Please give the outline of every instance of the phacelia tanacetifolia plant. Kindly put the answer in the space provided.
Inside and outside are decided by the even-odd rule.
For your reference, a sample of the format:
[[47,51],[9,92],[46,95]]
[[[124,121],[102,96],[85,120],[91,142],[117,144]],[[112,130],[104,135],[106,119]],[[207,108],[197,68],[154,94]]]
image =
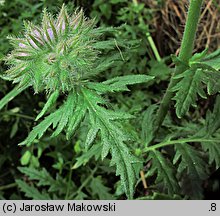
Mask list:
[[[122,187],[128,198],[132,198],[134,190],[134,185],[141,166],[140,160],[133,155],[131,150],[127,144],[131,137],[129,133],[124,129],[122,120],[131,118],[132,116],[126,113],[109,109],[102,95],[111,92],[128,91],[127,85],[151,81],[153,76],[141,75],[129,75],[117,77],[101,82],[96,81],[99,74],[117,65],[119,61],[122,61],[121,55],[121,51],[125,50],[129,42],[116,42],[112,37],[107,40],[102,40],[103,33],[117,31],[113,28],[104,28],[95,26],[95,21],[86,18],[82,10],[78,10],[71,16],[68,14],[64,5],[56,19],[44,9],[42,26],[37,26],[30,23],[25,23],[25,32],[23,38],[9,37],[15,49],[6,57],[6,61],[10,68],[2,77],[19,84],[0,101],[0,109],[13,98],[26,88],[32,86],[36,94],[37,92],[45,92],[48,97],[46,104],[36,118],[38,120],[47,113],[50,113],[36,126],[35,126],[28,136],[20,145],[31,145],[35,139],[40,139],[49,127],[53,128],[52,138],[58,135],[63,131],[66,133],[66,138],[70,139],[85,117],[89,121],[87,136],[84,143],[84,147],[88,152],[92,150],[92,154],[99,155],[103,159],[110,153],[112,157],[111,161],[111,165],[116,165],[116,175],[120,175],[121,179]],[[55,104],[60,94],[65,96],[65,100],[55,111],[50,112],[51,106]],[[94,152],[93,142],[98,147]]]
[[43,17],[42,26],[37,26],[30,23],[25,23],[26,30],[24,38],[16,38],[10,37],[14,47],[14,50],[10,53],[6,59],[7,63],[13,66],[7,72],[6,78],[7,77],[15,82],[19,82],[22,85],[26,85],[27,83],[33,87],[36,93],[45,90],[50,93],[55,91],[64,92],[68,92],[74,89],[77,84],[81,83],[88,78],[92,69],[94,69],[96,58],[97,60],[98,50],[93,46],[99,34],[94,28],[94,20],[89,20],[84,17],[82,10],[76,13],[72,16],[68,15],[64,7],[63,7],[56,20],[44,10]]

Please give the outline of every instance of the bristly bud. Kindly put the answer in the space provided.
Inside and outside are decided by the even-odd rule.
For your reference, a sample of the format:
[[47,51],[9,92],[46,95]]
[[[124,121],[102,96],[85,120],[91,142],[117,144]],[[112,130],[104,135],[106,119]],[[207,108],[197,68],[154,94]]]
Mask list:
[[5,79],[12,80],[21,84],[24,80],[32,85],[35,91],[35,93],[46,90],[48,93],[54,91],[67,92],[73,90],[75,85],[77,85],[87,79],[88,74],[95,68],[95,61],[97,58],[99,52],[93,47],[96,37],[94,34],[94,22],[86,19],[82,10],[76,10],[72,16],[68,15],[66,8],[64,4],[55,20],[52,15],[48,13],[46,9],[43,12],[42,26],[35,25],[30,22],[24,22],[25,32],[23,38],[9,37],[15,49],[6,57],[6,63],[12,67],[4,75]]

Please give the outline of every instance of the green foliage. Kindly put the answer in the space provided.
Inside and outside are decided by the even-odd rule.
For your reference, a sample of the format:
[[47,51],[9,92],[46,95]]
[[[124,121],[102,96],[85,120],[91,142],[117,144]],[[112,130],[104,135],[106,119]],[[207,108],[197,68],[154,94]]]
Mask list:
[[[207,52],[205,51],[199,54],[195,54],[190,60],[189,67],[190,68],[185,71],[179,75],[178,75],[173,78],[179,80],[177,84],[172,88],[172,91],[176,92],[173,99],[176,100],[176,115],[180,118],[189,111],[190,106],[196,106],[197,99],[197,93],[201,98],[206,98],[206,94],[204,90],[204,83],[207,88],[207,93],[210,95],[218,93],[220,90],[220,86],[218,82],[219,78],[220,78],[219,71],[215,69],[216,65],[215,63],[211,64],[209,62],[213,60],[210,56],[207,61],[203,61],[204,56]],[[181,61],[179,64],[183,64]]]
[[[45,1],[6,0],[0,7],[0,24],[2,24],[0,58],[5,56],[6,64],[1,63],[0,98],[0,199],[64,199],[68,200],[83,199],[135,199],[139,200],[176,199],[209,199],[207,192],[218,192],[218,179],[214,184],[211,176],[220,166],[220,122],[218,117],[220,113],[219,80],[219,50],[209,54],[208,49],[200,53],[196,53],[187,62],[178,57],[173,57],[163,51],[163,41],[158,40],[159,33],[149,27],[161,10],[151,10],[148,2],[116,0],[74,1],[65,1],[66,7],[62,7],[63,0],[57,2]],[[166,110],[162,97],[170,79],[175,85],[164,94],[168,95],[171,91],[173,101],[169,101],[168,112],[162,125],[157,128],[156,122],[159,110]],[[144,177],[147,183],[147,190],[142,186],[143,176],[139,177],[139,171],[146,173]],[[183,68],[171,79],[171,74],[177,71],[173,66]],[[61,12],[55,17],[47,11],[57,12],[61,7]],[[164,7],[161,0],[154,3],[159,7]],[[9,34],[15,36],[9,36],[13,49],[9,44],[6,38]],[[11,87],[8,81],[18,83],[15,87]],[[25,22],[22,30],[22,22],[27,19],[33,23]],[[88,16],[97,18],[95,20],[86,18]],[[74,10],[78,6],[84,10]],[[40,16],[43,9],[43,17]],[[43,22],[39,22],[43,18]]]
[[[37,120],[45,114],[51,106],[55,104],[61,90],[68,93],[67,99],[60,107],[50,114],[30,132],[28,136],[20,145],[25,145],[29,146],[33,143],[35,139],[40,139],[51,125],[55,130],[50,137],[56,137],[66,128],[66,138],[69,140],[83,120],[88,112],[91,126],[85,142],[85,148],[88,149],[95,139],[100,129],[102,150],[102,160],[111,152],[112,158],[111,165],[116,165],[116,175],[120,175],[123,188],[129,199],[133,198],[135,181],[140,170],[139,160],[134,157],[125,142],[131,138],[122,130],[123,126],[118,121],[132,117],[125,113],[109,110],[101,107],[107,103],[99,94],[89,88],[94,88],[92,83],[87,84],[86,80],[96,64],[94,61],[97,57],[97,51],[92,47],[95,42],[97,32],[99,35],[99,29],[93,29],[93,23],[85,19],[82,12],[76,13],[70,18],[67,13],[65,6],[63,6],[56,21],[44,9],[42,27],[35,26],[30,23],[26,24],[26,29],[25,38],[10,38],[15,49],[11,53],[6,59],[9,64],[13,64],[12,68],[7,71],[7,78],[23,84],[24,80],[30,83],[36,92],[43,89],[51,93],[46,104],[35,120]],[[100,84],[94,82],[95,90],[102,93],[128,90],[127,85],[148,82],[154,78],[146,75],[129,75],[110,79]],[[101,69],[99,64],[99,73],[107,68],[104,64]],[[103,43],[102,48],[108,48],[108,43]],[[34,73],[32,77],[28,73]],[[77,51],[79,55],[74,56]],[[98,71],[94,68],[96,75]],[[46,57],[44,53],[48,53]],[[93,35],[93,40],[90,39]]]
[[[121,130],[122,126],[118,123],[114,123],[115,120],[120,120],[125,119],[131,117],[124,113],[120,113],[109,111],[101,107],[97,104],[102,104],[103,102],[102,98],[100,98],[91,91],[86,89],[82,89],[83,94],[84,94],[87,105],[90,115],[90,120],[91,128],[87,136],[87,140],[91,140],[87,144],[86,148],[88,148],[90,143],[95,139],[91,137],[90,131],[92,133],[92,137],[95,137],[100,129],[101,137],[102,152],[101,154],[103,160],[108,154],[111,150],[112,158],[111,165],[116,165],[116,175],[120,175],[125,192],[129,198],[132,198],[133,193],[133,187],[139,170],[135,166],[136,163],[140,163],[130,152],[129,148],[123,143],[129,139],[129,135],[128,135]],[[93,99],[96,98],[96,100]]]
[[26,197],[31,198],[37,200],[50,200],[50,199],[49,195],[45,192],[42,193],[37,189],[33,186],[31,186],[24,182],[20,180],[16,180],[16,182],[18,186],[21,190],[23,192],[24,192]]
[[109,192],[110,190],[111,189],[102,184],[103,180],[101,177],[102,176],[97,176],[96,178],[92,178],[90,186],[92,191],[93,191],[94,195],[97,195],[100,200],[112,200],[113,198],[113,197]]
[[179,187],[175,175],[175,171],[173,165],[166,159],[165,159],[163,155],[158,151],[157,151],[154,150],[149,153],[147,161],[152,160],[152,164],[151,168],[148,172],[148,176],[150,176],[156,173],[157,177],[156,180],[156,184],[160,184],[162,182],[163,187],[163,191],[168,192],[168,194],[172,195],[178,193]]
[[[49,195],[43,190],[42,192],[38,191],[36,187],[48,186],[48,191],[49,193],[53,192],[55,194],[56,192],[58,196],[64,196],[67,192],[69,182],[67,182],[58,175],[57,175],[55,180],[49,173],[48,173],[46,169],[38,170],[34,168],[22,167],[20,167],[19,170],[22,173],[27,176],[29,180],[37,182],[37,183],[33,185],[29,185],[29,184],[21,180],[16,180],[16,182],[21,189],[25,194],[25,196],[26,196],[33,199],[51,199]],[[75,184],[71,183],[71,188],[75,188]]]
[[178,83],[173,89],[173,91],[177,92],[174,98],[175,101],[176,99],[176,106],[175,104],[176,109],[176,113],[179,118],[180,118],[186,113],[189,111],[190,106],[196,106],[197,96],[198,93],[202,98],[206,98],[205,92],[204,92],[202,84],[202,71],[200,70],[194,69],[188,69],[190,70],[186,70],[184,73],[174,78],[178,79],[182,79]]
[[[205,123],[203,127],[195,136],[199,136],[208,138],[209,139],[215,138],[215,140],[218,140],[219,139],[218,130],[220,126],[220,122],[218,118],[216,118],[220,113],[220,98],[218,95],[213,109],[213,112],[209,111],[207,111],[206,116]],[[202,148],[209,153],[209,164],[215,163],[217,170],[220,166],[220,143],[213,140],[214,141],[210,143],[206,142],[202,142]]]
[[154,125],[155,118],[154,117],[155,112],[157,108],[157,105],[154,104],[154,105],[149,106],[143,114],[142,127],[141,136],[142,140],[145,144],[145,146],[148,146],[152,139],[153,139]]
[[[85,142],[85,148],[88,149],[95,139],[100,129],[101,139],[102,151],[101,155],[103,160],[108,154],[110,150],[112,157],[111,165],[116,165],[116,175],[120,175],[125,192],[129,198],[132,198],[134,192],[133,189],[140,167],[136,164],[140,163],[131,153],[129,149],[124,142],[129,140],[129,135],[124,132],[119,122],[113,123],[114,121],[118,121],[132,117],[125,113],[108,110],[99,105],[105,105],[105,100],[95,92],[84,87],[75,92],[71,93],[64,104],[54,112],[49,115],[30,132],[28,136],[20,145],[25,145],[29,146],[36,138],[40,139],[48,128],[52,125],[55,130],[51,136],[53,137],[59,135],[66,126],[66,137],[69,139],[83,119],[87,112],[88,111],[91,126]],[[108,85],[108,89],[111,85],[113,90],[122,90],[127,89],[126,85],[140,82],[144,82],[152,79],[152,77],[144,76],[137,76],[138,78],[133,80],[132,82],[126,79],[118,79],[112,80],[104,85]],[[47,108],[49,103],[51,104],[51,100],[48,100],[49,102],[43,106]]]
[[[81,166],[86,164],[92,157],[96,157],[95,158],[97,161],[101,155],[102,147],[100,144],[96,144],[92,146],[89,150],[90,151],[86,151],[86,149],[81,156],[76,159],[77,161],[72,168],[75,169],[76,169]],[[85,142],[85,146],[87,143],[88,142]],[[89,134],[88,132],[88,134],[87,137]]]
[[188,195],[193,199],[201,199],[202,197],[202,180],[204,180],[208,177],[205,171],[205,162],[202,158],[198,151],[199,150],[196,150],[191,146],[186,143],[182,144],[176,144],[175,147],[176,153],[174,157],[173,162],[175,165],[179,160],[180,162],[177,170],[179,174],[183,173],[183,171],[186,171],[187,175],[187,181],[186,183],[189,191],[184,192]]
[[54,91],[49,97],[45,105],[42,110],[38,115],[36,118],[36,121],[40,119],[41,117],[45,115],[45,114],[49,109],[49,108],[53,106],[57,100],[57,99],[59,95],[59,91]]

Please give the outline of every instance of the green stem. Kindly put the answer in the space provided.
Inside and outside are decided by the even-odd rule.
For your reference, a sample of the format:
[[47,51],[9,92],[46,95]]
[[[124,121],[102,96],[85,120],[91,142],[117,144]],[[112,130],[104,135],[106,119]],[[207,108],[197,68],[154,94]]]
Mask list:
[[5,111],[7,112],[0,113],[0,115],[5,115],[14,116],[27,119],[31,120],[35,120],[35,118],[33,117],[22,114],[10,112],[11,111]]
[[189,59],[191,58],[194,46],[194,40],[195,42],[197,28],[200,16],[203,0],[191,0],[187,19],[184,33],[181,45],[181,47],[179,55],[180,60],[188,64]]
[[11,183],[11,184],[0,186],[0,191],[1,191],[12,188],[16,187],[18,185],[15,183]]
[[173,78],[175,76],[182,73],[186,70],[188,63],[188,62],[192,55],[194,44],[197,28],[200,16],[201,8],[203,0],[191,0],[190,3],[187,19],[184,33],[181,45],[179,56],[180,61],[181,61],[186,64],[177,65],[168,87],[157,112],[157,116],[155,121],[155,125],[154,138],[156,133],[160,127],[168,111],[171,100],[173,98],[174,92],[173,94],[172,89],[178,82],[178,80]]
[[71,168],[72,166],[72,164],[71,164],[69,176],[67,190],[65,198],[65,200],[68,200],[69,195],[70,191],[70,189],[72,178],[73,169]]
[[151,36],[149,32],[147,32],[146,35],[149,43],[154,54],[157,61],[160,62],[161,61],[161,57],[160,56],[157,48],[152,37]]
[[78,195],[82,190],[90,181],[94,175],[98,168],[98,164],[92,171],[91,173],[83,182],[76,192],[77,193],[74,193],[70,198],[71,200],[74,196],[76,199],[76,195],[77,197]]
[[196,142],[216,142],[220,143],[220,140],[216,139],[212,139],[200,138],[184,138],[186,139],[172,140],[168,141],[159,143],[155,145],[148,147],[144,148],[143,153],[145,153],[156,149],[170,145],[185,143]]
[[[157,48],[152,37],[151,36],[150,32],[146,32],[147,39],[152,50],[157,61],[161,61],[161,58]],[[141,16],[140,15],[138,19],[140,24],[143,23],[144,23],[143,17]],[[137,0],[133,0],[133,2],[134,6],[138,6],[138,2]]]

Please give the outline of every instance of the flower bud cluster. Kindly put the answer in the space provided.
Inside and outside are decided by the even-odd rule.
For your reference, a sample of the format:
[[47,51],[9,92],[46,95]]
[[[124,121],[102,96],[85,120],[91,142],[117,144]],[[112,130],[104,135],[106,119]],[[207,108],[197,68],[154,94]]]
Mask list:
[[98,52],[93,46],[93,44],[96,39],[94,32],[94,20],[88,20],[84,15],[83,10],[77,10],[71,17],[67,12],[66,7],[63,5],[56,19],[44,9],[42,24],[40,27],[29,22],[25,24],[25,33],[23,38],[9,37],[15,49],[6,57],[6,63],[11,67],[6,71],[5,78],[21,85],[32,85],[36,93],[42,91],[52,92],[58,90],[61,92],[67,92],[72,90],[74,86],[86,80],[86,74],[89,74],[93,68]]

